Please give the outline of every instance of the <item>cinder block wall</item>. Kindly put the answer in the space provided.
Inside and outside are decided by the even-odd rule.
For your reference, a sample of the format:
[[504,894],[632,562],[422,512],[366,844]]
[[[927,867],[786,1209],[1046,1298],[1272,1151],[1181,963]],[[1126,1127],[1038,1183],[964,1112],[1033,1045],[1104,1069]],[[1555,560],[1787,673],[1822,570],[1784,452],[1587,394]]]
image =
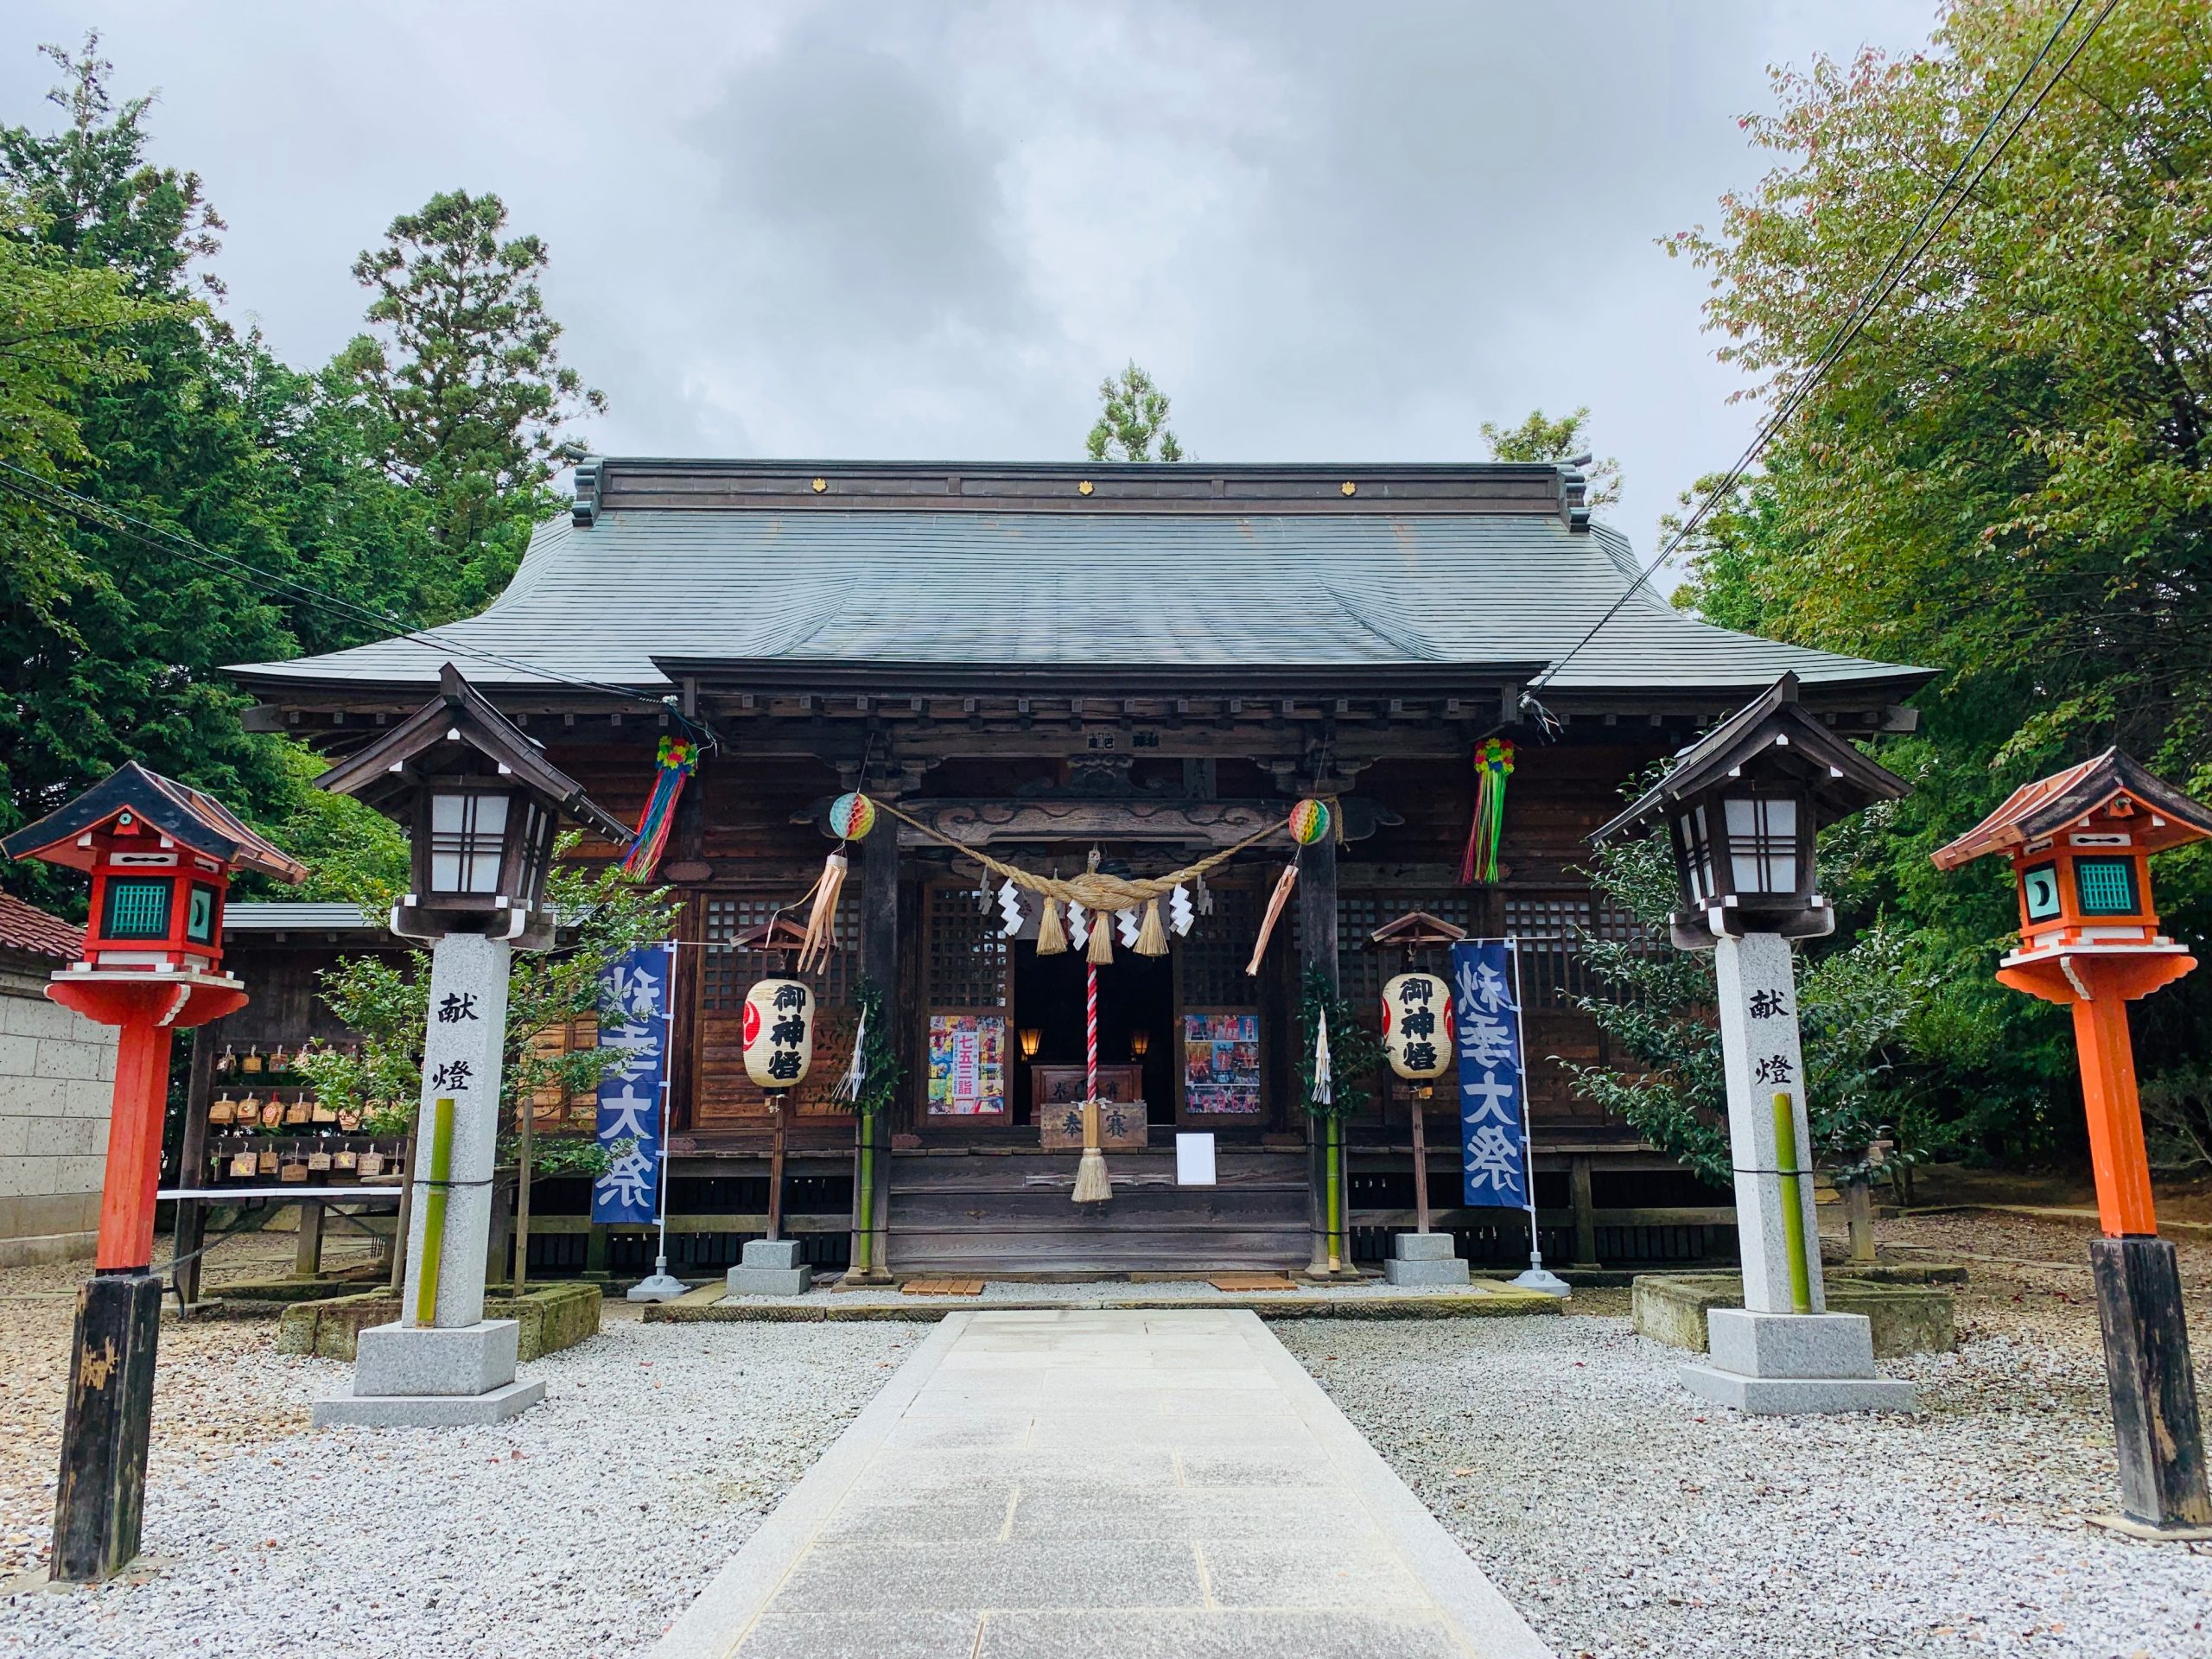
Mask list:
[[116,1059],[116,1033],[46,1000],[43,976],[0,966],[0,1266],[90,1254],[96,1232]]

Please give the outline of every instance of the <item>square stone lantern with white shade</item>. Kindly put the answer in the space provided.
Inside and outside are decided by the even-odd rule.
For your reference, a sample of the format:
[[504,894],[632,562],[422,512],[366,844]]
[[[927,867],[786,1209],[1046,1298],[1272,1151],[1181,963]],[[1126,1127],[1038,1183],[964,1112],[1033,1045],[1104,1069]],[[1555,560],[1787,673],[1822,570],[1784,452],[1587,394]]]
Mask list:
[[542,1397],[543,1384],[515,1380],[519,1331],[514,1320],[485,1320],[483,1306],[512,950],[542,950],[552,944],[556,921],[542,903],[556,831],[564,817],[621,847],[630,831],[595,804],[448,663],[436,699],[317,779],[318,787],[364,800],[409,830],[410,889],[391,914],[393,933],[433,942],[416,1157],[408,1174],[407,1260],[399,1320],[359,1333],[353,1393],[316,1403],[316,1423],[443,1424],[484,1422],[514,1414]]
[[1876,1376],[1869,1320],[1825,1311],[1791,941],[1833,933],[1834,912],[1817,887],[1815,839],[1819,829],[1879,800],[1900,798],[1910,786],[1834,733],[1799,702],[1797,679],[1790,674],[1679,755],[1661,781],[1592,838],[1599,843],[1663,822],[1675,857],[1681,907],[1669,918],[1671,939],[1681,949],[1713,950],[1745,1304],[1709,1314],[1709,1363],[1685,1365],[1683,1381],[1700,1395],[1747,1411],[1777,1413],[1912,1408],[1912,1386]]

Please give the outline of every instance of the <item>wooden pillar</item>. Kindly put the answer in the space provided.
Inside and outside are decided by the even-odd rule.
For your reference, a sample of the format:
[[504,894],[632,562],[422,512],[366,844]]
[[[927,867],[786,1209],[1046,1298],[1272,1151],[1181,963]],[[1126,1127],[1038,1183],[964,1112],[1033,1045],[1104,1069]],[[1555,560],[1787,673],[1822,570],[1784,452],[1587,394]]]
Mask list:
[[1575,1154],[1570,1160],[1571,1207],[1574,1237],[1573,1268],[1594,1268],[1599,1266],[1594,1217],[1595,1213],[1591,1156]]
[[[1300,974],[1294,1008],[1302,1008],[1307,975],[1318,967],[1332,995],[1339,986],[1337,913],[1337,855],[1333,836],[1324,836],[1320,841],[1300,849],[1297,856],[1300,872],[1297,893],[1300,942]],[[1330,1152],[1321,1123],[1309,1117],[1309,1211],[1313,1237],[1308,1272],[1326,1273],[1332,1254],[1326,1203]],[[1344,1211],[1350,1208],[1349,1181],[1341,1163],[1337,1173]],[[1348,1267],[1349,1237],[1342,1241]],[[1306,1038],[1300,1027],[1298,1040],[1302,1044]]]
[[[206,1185],[210,1179],[207,1158],[207,1120],[216,1046],[213,1023],[194,1030],[185,1116],[175,1185],[185,1189]],[[202,1263],[197,1254],[205,1240],[204,1207],[200,1201],[186,1199],[175,1203],[173,1219],[173,1274],[181,1306],[189,1307],[199,1301],[202,1278]]]
[[293,1275],[296,1278],[309,1279],[319,1277],[321,1273],[324,1230],[324,1203],[318,1199],[305,1199],[300,1203]]
[[[896,1021],[899,1017],[899,855],[897,822],[883,816],[874,832],[862,842],[859,966],[860,976],[880,992],[883,1019]],[[890,1165],[889,1145],[893,1114],[887,1110],[860,1124],[855,1144],[855,1212],[851,1262],[868,1260],[869,1281],[887,1278]],[[861,1179],[863,1136],[873,1191],[864,1192]]]

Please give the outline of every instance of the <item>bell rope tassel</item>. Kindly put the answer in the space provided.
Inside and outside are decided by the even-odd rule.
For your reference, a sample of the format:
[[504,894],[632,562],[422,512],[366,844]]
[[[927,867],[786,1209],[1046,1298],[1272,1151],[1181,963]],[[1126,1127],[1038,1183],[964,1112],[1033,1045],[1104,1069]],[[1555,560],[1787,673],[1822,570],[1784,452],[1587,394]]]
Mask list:
[[649,878],[659,861],[672,824],[675,810],[689,776],[696,766],[696,747],[687,739],[663,737],[658,747],[658,773],[632,841],[620,862],[624,873],[636,878]]
[[[1096,964],[1086,965],[1086,1096],[1082,1110],[1084,1143],[1071,1198],[1077,1204],[1103,1203],[1111,1198],[1110,1179],[1102,1153],[1097,1093],[1097,979]],[[1093,928],[1094,934],[1103,934],[1105,929],[1101,925]]]
[[1156,957],[1166,955],[1168,948],[1159,900],[1156,897],[1147,902],[1141,927],[1134,947],[1136,953],[1142,956]]
[[1286,865],[1271,895],[1261,924],[1251,957],[1245,970],[1249,977],[1257,976],[1274,930],[1297,880],[1298,868],[1295,861]]
[[1086,961],[1092,965],[1109,965],[1113,960],[1113,918],[1109,913],[1101,912],[1092,913],[1089,918],[1089,938],[1086,953]]
[[1060,916],[1060,904],[1048,897],[1040,898],[1040,907],[1036,950],[1039,957],[1064,953],[1068,948],[1068,939]]
[[842,850],[829,854],[822,878],[817,884],[804,939],[795,964],[802,975],[825,963],[836,944],[835,925],[837,904],[849,867]]

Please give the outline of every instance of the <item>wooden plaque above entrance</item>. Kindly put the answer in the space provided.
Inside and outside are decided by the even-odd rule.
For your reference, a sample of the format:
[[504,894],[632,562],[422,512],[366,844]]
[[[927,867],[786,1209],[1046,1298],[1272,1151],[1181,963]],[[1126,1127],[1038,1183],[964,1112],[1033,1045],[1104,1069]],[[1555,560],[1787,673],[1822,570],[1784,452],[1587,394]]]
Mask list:
[[[968,846],[1058,839],[1151,842],[1219,848],[1231,846],[1281,821],[1289,806],[1269,802],[1059,799],[902,800],[901,809],[934,828],[938,833]],[[933,842],[903,823],[899,829],[901,847],[930,846]]]

